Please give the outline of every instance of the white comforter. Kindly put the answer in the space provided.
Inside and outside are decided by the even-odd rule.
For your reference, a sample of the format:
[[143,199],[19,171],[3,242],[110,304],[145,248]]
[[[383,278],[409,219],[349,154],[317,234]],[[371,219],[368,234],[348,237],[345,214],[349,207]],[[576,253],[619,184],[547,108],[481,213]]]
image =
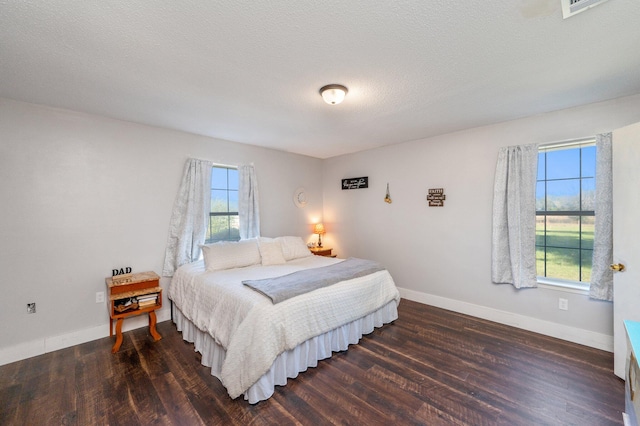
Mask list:
[[232,399],[243,393],[265,373],[278,355],[313,337],[334,329],[370,313],[393,300],[399,301],[400,295],[388,271],[380,271],[370,275],[342,282],[295,297],[274,305],[267,297],[243,285],[241,280],[277,277],[303,269],[323,266],[342,261],[328,257],[312,256],[291,261],[283,265],[264,266],[258,265],[242,268],[205,273],[203,261],[182,266],[176,271],[168,291],[168,296],[188,319],[200,329],[211,335],[227,351],[220,378]]

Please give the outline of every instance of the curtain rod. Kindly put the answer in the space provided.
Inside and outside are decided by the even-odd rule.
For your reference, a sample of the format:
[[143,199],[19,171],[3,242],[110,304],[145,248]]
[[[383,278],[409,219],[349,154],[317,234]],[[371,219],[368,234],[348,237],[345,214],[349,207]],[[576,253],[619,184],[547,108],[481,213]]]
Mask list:
[[589,143],[595,143],[596,139],[595,135],[590,137],[587,137],[575,139],[566,140],[540,144],[539,143],[538,147],[543,149],[548,148],[558,148],[571,146],[584,144]]
[[240,165],[231,165],[218,163],[211,160],[193,157],[188,157],[187,160],[191,159],[210,162],[212,166],[217,167],[221,167],[233,169],[237,169]]

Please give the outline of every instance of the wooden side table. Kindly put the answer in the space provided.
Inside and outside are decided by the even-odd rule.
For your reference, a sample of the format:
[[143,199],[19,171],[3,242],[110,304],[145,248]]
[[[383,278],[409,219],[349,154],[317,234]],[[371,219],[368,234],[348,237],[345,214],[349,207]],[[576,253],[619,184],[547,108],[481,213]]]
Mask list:
[[[145,313],[149,313],[149,330],[155,342],[162,338],[156,330],[157,317],[154,311],[162,307],[162,289],[159,285],[160,277],[154,272],[147,272],[119,275],[112,277],[107,277],[105,281],[108,289],[109,299],[110,329],[110,337],[113,336],[113,321],[116,320],[116,341],[112,349],[112,353],[116,353],[119,349],[123,341],[122,330],[122,325],[124,318],[140,315]],[[147,295],[156,295],[155,303],[139,307],[137,303],[124,307],[123,301]]]
[[312,247],[314,248],[310,248],[310,250],[314,255],[330,257],[336,257],[336,255],[332,255],[332,248],[320,247]]

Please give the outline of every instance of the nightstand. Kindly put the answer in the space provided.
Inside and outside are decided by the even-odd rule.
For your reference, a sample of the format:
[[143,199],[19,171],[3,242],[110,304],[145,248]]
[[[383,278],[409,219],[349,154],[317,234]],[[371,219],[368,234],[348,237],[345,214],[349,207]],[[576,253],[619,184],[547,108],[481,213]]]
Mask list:
[[314,248],[310,248],[310,250],[314,255],[330,257],[336,257],[336,255],[332,255],[332,248],[320,247],[312,247]]
[[116,320],[116,341],[112,349],[112,353],[117,353],[123,341],[122,330],[122,325],[124,318],[149,313],[149,331],[155,342],[162,338],[156,330],[157,317],[154,311],[162,307],[162,289],[159,285],[159,276],[154,272],[137,273],[118,275],[106,278],[105,280],[109,293],[110,337],[113,336],[113,321]]

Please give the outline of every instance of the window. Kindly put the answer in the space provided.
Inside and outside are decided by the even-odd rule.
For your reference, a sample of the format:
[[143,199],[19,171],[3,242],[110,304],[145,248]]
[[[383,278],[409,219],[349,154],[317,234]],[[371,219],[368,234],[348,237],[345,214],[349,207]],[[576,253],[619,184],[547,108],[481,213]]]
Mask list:
[[239,231],[238,200],[238,173],[237,169],[223,166],[212,166],[211,185],[211,206],[209,223],[209,227],[206,237],[206,243],[212,243],[220,241],[236,241],[240,240]]
[[595,139],[567,144],[543,147],[539,148],[536,195],[536,265],[538,278],[543,277],[553,280],[576,282],[584,285],[590,281],[592,260],[595,216],[595,176],[596,154]]

